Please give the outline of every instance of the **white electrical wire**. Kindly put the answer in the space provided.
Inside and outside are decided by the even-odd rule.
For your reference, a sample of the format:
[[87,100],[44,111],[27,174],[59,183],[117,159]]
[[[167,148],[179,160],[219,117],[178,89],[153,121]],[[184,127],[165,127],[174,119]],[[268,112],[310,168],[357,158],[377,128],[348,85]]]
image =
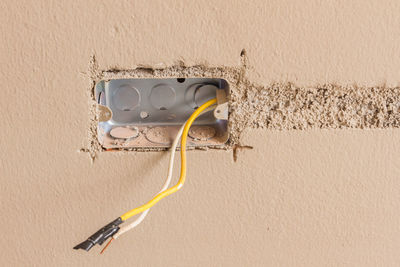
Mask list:
[[[183,131],[184,127],[186,123],[179,129],[179,131],[172,145],[170,158],[167,178],[160,192],[164,191],[168,188],[171,182],[172,178],[173,167],[176,149]],[[144,220],[148,213],[149,213],[150,209],[148,209],[142,213],[137,219],[128,225],[125,226],[120,229],[112,238],[116,239],[121,235],[137,226]]]
[[[170,150],[171,152],[168,170],[168,173],[167,178],[162,188],[159,193],[160,193],[166,190],[169,186],[171,182],[172,178],[173,168],[175,155],[178,144],[183,132],[186,122],[181,126],[173,142]],[[148,209],[142,213],[141,214],[136,220],[129,224],[123,227],[113,236],[113,239],[116,239],[128,231],[136,227],[144,220],[148,213],[149,213],[150,209]],[[212,106],[207,109],[203,111],[203,112],[199,114],[202,115],[207,112],[215,108],[215,106]]]

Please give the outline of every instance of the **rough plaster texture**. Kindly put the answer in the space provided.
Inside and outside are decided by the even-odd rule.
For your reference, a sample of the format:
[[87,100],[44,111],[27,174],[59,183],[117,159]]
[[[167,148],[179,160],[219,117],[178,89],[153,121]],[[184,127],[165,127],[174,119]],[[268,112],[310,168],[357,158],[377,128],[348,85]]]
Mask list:
[[[94,54],[90,60],[89,69],[90,85],[88,89],[91,123],[89,129],[89,147],[81,149],[89,153],[94,160],[100,151],[105,151],[98,142],[97,133],[98,116],[97,105],[94,95],[95,85],[101,80],[128,78],[205,77],[212,77],[223,78],[230,83],[230,120],[230,138],[226,146],[215,148],[234,148],[241,144],[241,134],[245,128],[263,128],[279,130],[300,130],[318,128],[328,128],[332,129],[347,128],[398,128],[400,124],[400,87],[375,86],[361,87],[357,85],[340,86],[334,83],[314,86],[300,87],[288,82],[284,83],[274,83],[268,86],[259,85],[248,79],[247,74],[249,69],[247,51],[243,49],[240,54],[240,65],[236,67],[211,67],[206,64],[187,66],[182,62],[172,66],[138,66],[132,69],[121,69],[101,70]],[[148,151],[148,149],[132,149],[128,151]]]
[[[0,78],[3,86],[0,142],[2,149],[0,187],[2,237],[0,241],[2,266],[338,266],[397,266],[400,261],[400,189],[398,159],[399,143],[399,71],[400,5],[398,1],[199,1],[185,2],[163,1],[83,1],[79,2],[7,1],[0,2],[1,56]],[[97,78],[90,58],[97,57],[99,70],[105,75],[120,75],[123,69],[138,74],[142,64],[156,69],[156,75],[189,74],[203,75],[213,69],[220,70],[236,82],[231,101],[232,129],[231,149],[223,150],[193,151],[189,152],[188,181],[182,191],[159,204],[142,225],[113,244],[105,255],[98,256],[98,246],[89,253],[73,251],[72,246],[121,213],[145,201],[160,187],[166,171],[167,156],[165,152],[102,152],[95,145],[91,129],[96,116],[89,90]],[[247,53],[247,59],[241,53],[243,48]]]

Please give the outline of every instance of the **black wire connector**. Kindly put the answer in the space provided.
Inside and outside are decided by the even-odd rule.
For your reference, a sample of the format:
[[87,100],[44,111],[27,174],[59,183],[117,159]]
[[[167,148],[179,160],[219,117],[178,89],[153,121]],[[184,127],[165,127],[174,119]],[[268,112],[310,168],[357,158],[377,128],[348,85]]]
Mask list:
[[97,244],[102,245],[108,238],[113,236],[114,234],[118,232],[120,228],[118,225],[119,225],[123,222],[121,218],[120,217],[105,226],[98,231],[87,239],[87,240],[81,243],[74,247],[74,249],[82,249],[88,251],[95,245]]

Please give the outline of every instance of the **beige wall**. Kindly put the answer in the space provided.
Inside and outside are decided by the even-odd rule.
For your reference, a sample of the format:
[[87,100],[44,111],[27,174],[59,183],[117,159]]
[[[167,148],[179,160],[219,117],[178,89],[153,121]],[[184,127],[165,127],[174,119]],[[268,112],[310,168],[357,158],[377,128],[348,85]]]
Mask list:
[[240,144],[255,146],[252,150],[238,149],[238,160],[234,163],[232,149],[189,152],[188,181],[182,191],[157,205],[142,225],[113,244],[104,255],[98,255],[99,246],[88,253],[71,248],[109,221],[146,200],[160,188],[166,172],[168,154],[164,152],[99,153],[93,164],[88,153],[79,151],[88,147],[89,110],[88,91],[91,81],[88,72],[90,57],[95,54],[101,69],[131,69],[139,64],[170,65],[181,59],[188,65],[208,62],[212,66],[240,66],[240,50],[245,48],[249,59],[248,78],[255,83],[266,85],[276,82],[291,82],[300,86],[314,86],[325,83],[366,86],[398,86],[400,70],[400,5],[398,1],[208,1],[17,1],[5,0],[0,2],[1,52],[0,80],[2,85],[0,125],[3,132],[0,136],[1,149],[0,176],[1,225],[0,256],[3,266],[398,266],[400,261],[400,169],[399,165],[400,133],[391,123],[386,129],[314,129],[298,131],[246,128]]

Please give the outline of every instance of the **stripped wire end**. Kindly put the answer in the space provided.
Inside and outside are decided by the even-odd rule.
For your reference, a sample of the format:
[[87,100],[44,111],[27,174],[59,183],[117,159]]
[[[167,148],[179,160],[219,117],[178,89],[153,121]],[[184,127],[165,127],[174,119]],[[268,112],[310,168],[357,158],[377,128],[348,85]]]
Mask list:
[[108,247],[114,239],[113,237],[112,237],[101,251],[100,254],[103,254],[104,252]]
[[119,217],[99,230],[94,234],[88,238],[88,239],[74,247],[74,249],[82,249],[88,251],[95,245],[97,244],[102,245],[108,238],[112,238],[114,234],[115,234],[119,231],[120,227],[118,225],[122,223],[123,222],[121,218]]

